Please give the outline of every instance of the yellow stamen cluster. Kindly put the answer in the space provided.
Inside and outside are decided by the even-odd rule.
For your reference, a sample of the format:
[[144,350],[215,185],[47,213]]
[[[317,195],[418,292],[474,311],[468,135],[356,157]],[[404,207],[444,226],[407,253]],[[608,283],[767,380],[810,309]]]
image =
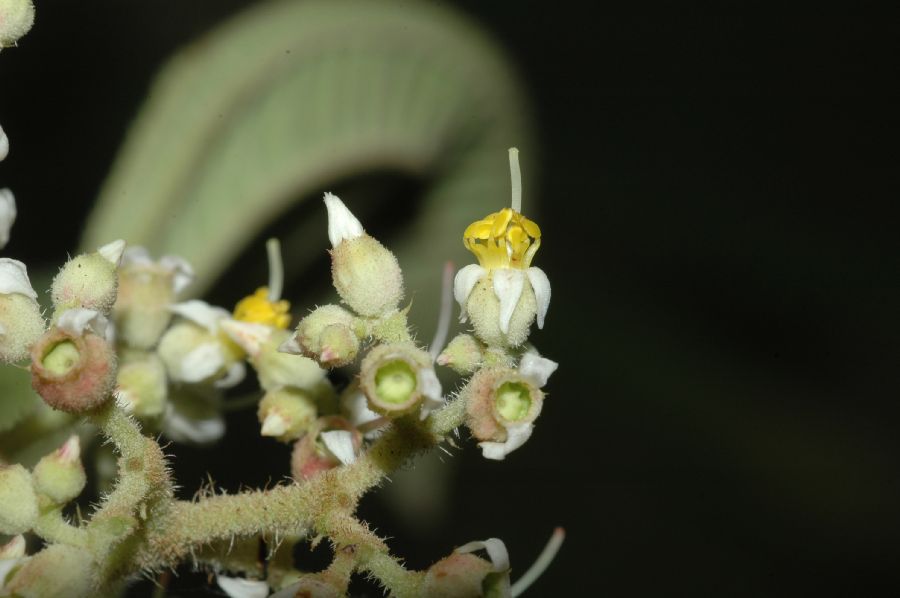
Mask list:
[[502,268],[528,268],[540,244],[541,231],[537,224],[510,208],[505,208],[469,225],[464,232],[464,244],[478,259],[481,266],[487,269]]
[[252,295],[246,297],[236,304],[233,314],[236,320],[267,325],[281,329],[285,329],[289,326],[291,319],[289,302],[285,300],[272,301],[268,300],[268,287],[261,287]]

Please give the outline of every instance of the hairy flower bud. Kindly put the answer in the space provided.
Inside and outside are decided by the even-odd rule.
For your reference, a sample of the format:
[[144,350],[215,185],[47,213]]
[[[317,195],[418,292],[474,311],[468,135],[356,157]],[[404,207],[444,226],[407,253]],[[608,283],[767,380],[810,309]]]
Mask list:
[[[530,284],[525,284],[525,277],[521,277],[513,284],[522,285],[513,292],[507,292],[504,283],[497,285],[502,280],[514,277],[507,276],[511,270],[493,270],[475,284],[465,303],[466,312],[473,326],[476,335],[488,345],[517,347],[526,341],[530,332],[530,327],[538,313],[538,306],[533,288]],[[499,285],[504,291],[504,296],[517,296],[517,301],[508,307],[502,303],[496,290]]]
[[[509,598],[511,594],[509,577],[510,567],[508,553],[504,543],[495,537],[486,540],[470,542],[458,548],[449,556],[432,565],[426,573],[420,592],[423,596],[431,596],[443,598],[464,598],[485,596],[491,598]],[[481,549],[488,552],[489,562],[470,553]]]
[[58,314],[73,307],[93,310],[103,314],[109,313],[115,302],[118,282],[116,270],[124,249],[124,241],[115,241],[100,248],[94,253],[78,255],[67,262],[54,279],[51,289],[51,297]]
[[99,335],[87,331],[82,335],[78,335],[54,326],[39,339],[31,349],[32,387],[51,407],[71,413],[83,413],[100,406],[111,396],[115,381],[116,359],[115,354],[108,342]]
[[463,375],[469,374],[473,372],[481,365],[484,358],[483,350],[481,345],[474,336],[467,334],[459,334],[451,340],[451,341],[437,358],[436,361],[439,365],[449,366],[457,372]]
[[95,568],[99,565],[93,561],[92,551],[83,548],[61,544],[51,544],[35,555],[29,558],[11,578],[4,589],[12,596],[51,598],[67,598],[75,596],[86,596],[97,595],[91,588],[91,576],[84,573]]
[[308,480],[323,471],[345,464],[353,462],[360,450],[362,443],[362,434],[347,420],[338,416],[327,416],[319,419],[308,433],[295,443],[292,454],[291,467],[292,475],[295,480]]
[[30,30],[34,22],[35,10],[31,0],[3,0],[0,4],[0,49],[16,45],[17,41]]
[[333,248],[331,252],[333,284],[344,302],[359,314],[366,316],[377,316],[396,308],[403,296],[403,277],[396,257],[378,241],[365,233],[360,223],[336,196],[326,192],[325,200],[329,218],[329,235]]
[[263,436],[275,437],[283,441],[290,441],[301,437],[310,429],[317,417],[317,408],[315,400],[309,393],[299,389],[288,387],[284,387],[268,391],[260,402],[257,413],[258,418],[262,426],[261,432]]
[[17,362],[27,357],[31,347],[43,333],[46,326],[36,299],[37,295],[31,286],[25,265],[21,262],[7,258],[0,258],[0,361],[11,363]]
[[21,465],[0,465],[0,533],[12,535],[24,533],[30,530],[34,525],[38,516],[37,498],[34,491],[30,473]]
[[296,329],[296,334],[280,347],[281,351],[289,353],[302,354],[314,359],[324,367],[339,367],[349,364],[355,359],[360,347],[359,339],[352,328],[355,318],[350,312],[336,305],[325,305],[317,308],[301,320]]
[[65,504],[78,496],[84,488],[86,481],[86,475],[80,459],[80,443],[78,435],[73,435],[58,449],[42,458],[34,468],[32,476],[35,490],[47,497],[55,504]]
[[368,353],[361,364],[360,387],[367,397],[372,410],[388,417],[395,417],[415,411],[423,400],[441,401],[441,388],[432,368],[430,355],[409,343],[395,343],[377,346]]

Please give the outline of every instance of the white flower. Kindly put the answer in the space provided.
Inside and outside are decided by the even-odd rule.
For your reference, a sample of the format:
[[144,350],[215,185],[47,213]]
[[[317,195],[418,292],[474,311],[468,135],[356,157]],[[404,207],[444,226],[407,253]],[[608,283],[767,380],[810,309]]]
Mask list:
[[154,261],[145,247],[139,246],[126,248],[121,259],[121,267],[134,266],[158,269],[172,276],[172,292],[176,295],[183,291],[194,279],[194,271],[190,264],[181,257],[172,255],[164,255],[158,260]]
[[[10,231],[15,221],[17,214],[16,204],[14,196],[9,188],[0,189],[0,249],[6,246],[10,237]],[[0,159],[2,159],[3,149],[3,144],[5,137],[0,129]]]
[[324,198],[328,215],[328,234],[332,247],[336,247],[344,240],[360,237],[364,234],[364,230],[359,220],[355,217],[338,197],[330,193],[325,193]]
[[319,433],[319,437],[325,446],[342,464],[347,465],[353,463],[356,459],[352,432],[345,430],[330,430]]
[[20,294],[36,301],[38,296],[32,287],[29,280],[25,264],[17,260],[6,258],[0,258],[0,294]]
[[60,315],[57,321],[57,327],[70,333],[76,336],[83,336],[86,331],[105,338],[110,342],[114,342],[114,331],[112,326],[108,319],[98,311],[81,308],[73,308],[65,311]]
[[[504,460],[505,456],[523,445],[531,437],[533,430],[533,421],[517,423],[506,423],[500,422],[506,430],[507,438],[504,442],[485,441],[478,443],[485,458],[496,460]],[[558,367],[557,363],[541,356],[532,350],[522,356],[517,369],[520,376],[526,381],[538,389],[546,385],[549,377]]]

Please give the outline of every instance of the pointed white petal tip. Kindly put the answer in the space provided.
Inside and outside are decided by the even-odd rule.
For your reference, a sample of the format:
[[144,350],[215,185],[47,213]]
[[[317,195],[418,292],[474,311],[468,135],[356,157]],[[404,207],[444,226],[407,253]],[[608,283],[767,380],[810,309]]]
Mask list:
[[87,332],[91,332],[102,337],[106,337],[110,325],[109,321],[104,315],[97,311],[83,308],[73,308],[65,311],[60,315],[57,321],[57,327],[70,333],[77,336],[82,336]]
[[[22,534],[13,537],[6,545],[0,546],[0,560],[17,559],[24,557],[26,550],[26,542]],[[0,582],[1,584],[4,576],[0,576]]]
[[98,248],[97,252],[108,261],[117,267],[119,266],[126,248],[126,241],[119,239],[106,244]]
[[261,427],[261,435],[269,437],[279,437],[286,433],[288,426],[288,422],[278,411],[272,410],[265,417]]
[[79,461],[81,452],[79,436],[73,434],[58,450],[58,456],[63,462],[70,463],[74,463]]
[[15,221],[17,214],[15,199],[11,190],[7,188],[0,189],[0,248],[5,247],[9,240],[10,236],[10,231]]
[[241,321],[228,318],[224,318],[219,321],[219,325],[223,331],[251,357],[258,355],[262,347],[272,336],[273,328],[262,324]]
[[482,442],[478,444],[481,449],[485,458],[493,460],[504,460],[507,455],[523,445],[530,437],[533,431],[533,425],[529,423],[518,425],[511,425],[506,428],[507,432],[507,440],[504,442]]
[[328,234],[331,245],[335,247],[344,240],[360,237],[364,234],[364,229],[359,221],[338,197],[326,191],[324,198],[328,214]]
[[521,270],[514,268],[502,268],[493,270],[493,287],[495,295],[500,302],[499,327],[504,334],[509,332],[510,321],[524,289],[525,273]]
[[264,581],[230,577],[222,575],[217,575],[217,583],[229,598],[266,598],[269,594],[269,585]]
[[457,548],[454,552],[463,554],[477,551],[482,549],[487,552],[493,566],[494,572],[503,572],[510,569],[510,562],[507,549],[503,541],[497,538],[490,538],[483,541],[473,541]]
[[342,464],[347,465],[352,463],[356,460],[356,456],[353,444],[353,436],[351,432],[346,430],[333,430],[320,433],[320,438],[327,448]]
[[543,357],[533,351],[529,351],[524,354],[521,359],[518,368],[520,373],[536,382],[539,388],[545,386],[549,378],[557,369],[559,364],[549,359]]
[[0,125],[0,161],[2,161],[8,156],[9,150],[9,141],[7,136]]
[[348,415],[348,419],[354,427],[360,427],[371,422],[379,420],[382,416],[368,408],[368,401],[364,393],[360,392],[354,392],[342,398],[342,405],[343,409]]
[[483,267],[477,264],[469,264],[458,271],[454,280],[454,298],[460,306],[461,311],[460,316],[460,322],[465,322],[467,317],[466,309],[466,305],[468,298],[477,282],[483,278],[487,273]]
[[0,294],[20,294],[30,298],[36,301],[38,296],[32,287],[29,280],[25,264],[17,260],[6,258],[0,258]]
[[434,370],[430,368],[418,370],[418,379],[419,389],[425,399],[422,405],[420,415],[422,421],[435,409],[444,405],[444,400],[442,394],[442,388]]
[[539,268],[534,267],[525,270],[535,295],[537,306],[537,322],[539,330],[543,328],[545,317],[549,307],[551,296],[551,289],[549,280],[545,273]]
[[283,342],[279,346],[277,350],[278,352],[296,355],[302,355],[302,350],[297,340],[296,341],[296,336],[293,335]]
[[190,300],[185,302],[169,305],[169,311],[205,328],[211,333],[215,333],[218,331],[219,323],[223,318],[230,318],[230,313],[224,309],[219,307],[213,306],[201,300]]

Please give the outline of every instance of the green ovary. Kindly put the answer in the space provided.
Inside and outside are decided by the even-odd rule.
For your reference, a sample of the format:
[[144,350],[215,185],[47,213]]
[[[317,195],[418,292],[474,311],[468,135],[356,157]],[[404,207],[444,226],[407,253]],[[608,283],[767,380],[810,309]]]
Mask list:
[[495,399],[496,407],[499,414],[505,419],[509,421],[517,421],[522,419],[527,416],[531,406],[531,397],[529,389],[526,385],[518,382],[506,382],[499,387],[496,392]]
[[376,393],[381,401],[391,404],[401,404],[407,402],[416,389],[417,385],[417,379],[414,371],[405,361],[395,360],[379,368],[375,376]]
[[41,363],[45,369],[56,375],[62,375],[73,369],[80,362],[80,354],[75,344],[70,341],[62,341],[51,348],[45,355]]

